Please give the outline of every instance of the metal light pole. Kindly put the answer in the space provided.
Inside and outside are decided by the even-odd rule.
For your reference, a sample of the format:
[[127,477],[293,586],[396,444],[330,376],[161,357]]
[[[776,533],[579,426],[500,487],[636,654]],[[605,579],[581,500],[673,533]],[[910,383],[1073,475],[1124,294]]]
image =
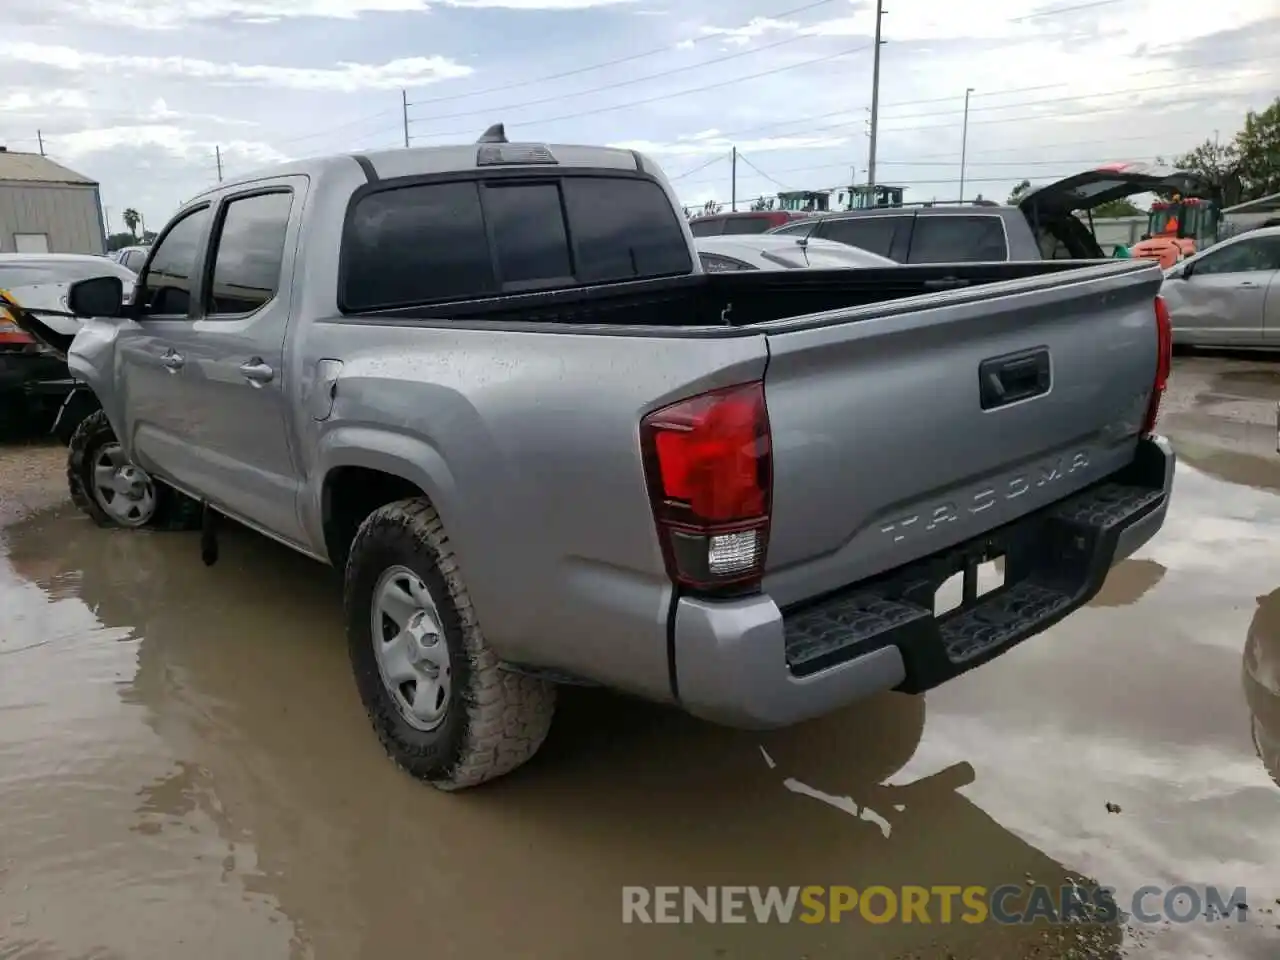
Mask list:
[[883,0],[877,0],[874,41],[872,98],[870,114],[870,135],[868,169],[868,189],[869,205],[874,206],[876,182],[876,158],[878,127],[879,89],[880,83],[880,49],[882,44],[881,35],[882,18],[884,13]]
[[970,96],[975,88],[966,88],[965,95],[964,116],[962,138],[962,153],[960,167],[959,192],[959,200],[963,204],[965,173],[967,154],[967,133]]

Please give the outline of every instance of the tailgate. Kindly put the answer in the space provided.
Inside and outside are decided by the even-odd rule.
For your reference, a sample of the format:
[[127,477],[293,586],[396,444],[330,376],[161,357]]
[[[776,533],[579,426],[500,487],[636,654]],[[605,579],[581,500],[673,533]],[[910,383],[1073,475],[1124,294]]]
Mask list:
[[973,537],[1075,492],[1131,462],[1155,375],[1158,349],[1154,302],[1163,277],[1156,266],[1127,261],[761,325],[770,349],[765,384],[773,447],[773,506],[765,588],[781,607],[875,575]]

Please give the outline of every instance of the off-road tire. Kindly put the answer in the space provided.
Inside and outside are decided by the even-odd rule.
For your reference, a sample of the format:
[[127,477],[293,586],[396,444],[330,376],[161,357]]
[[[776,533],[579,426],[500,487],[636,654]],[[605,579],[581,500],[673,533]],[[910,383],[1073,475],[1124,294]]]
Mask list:
[[[71,498],[75,505],[98,525],[105,528],[120,527],[99,505],[92,493],[90,475],[98,450],[117,439],[104,411],[99,409],[85,417],[73,433],[69,442],[66,477]],[[145,528],[170,531],[184,531],[200,529],[201,508],[199,503],[153,478],[156,496],[156,510]]]
[[[546,681],[504,670],[484,639],[443,524],[434,508],[424,499],[408,499],[389,504],[372,513],[360,526],[350,550],[345,570],[344,597],[349,653],[357,687],[374,729],[391,759],[408,772],[447,792],[472,787],[511,772],[531,758],[541,746],[549,730],[555,708],[555,686]],[[451,701],[443,723],[428,733],[410,726],[402,717],[381,678],[375,657],[371,618],[374,590],[384,571],[398,565],[409,568],[423,580],[437,606],[452,665]]]

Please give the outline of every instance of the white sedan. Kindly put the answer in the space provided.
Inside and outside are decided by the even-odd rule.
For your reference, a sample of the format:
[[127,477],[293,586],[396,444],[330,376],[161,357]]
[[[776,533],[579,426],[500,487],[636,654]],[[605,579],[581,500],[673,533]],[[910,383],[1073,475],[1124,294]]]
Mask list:
[[762,270],[863,268],[898,265],[893,260],[849,245],[833,241],[780,234],[745,234],[699,237],[694,238],[704,272],[719,272],[758,269]]
[[1242,233],[1214,245],[1166,270],[1162,293],[1169,307],[1176,345],[1280,349],[1280,227],[1270,227]]

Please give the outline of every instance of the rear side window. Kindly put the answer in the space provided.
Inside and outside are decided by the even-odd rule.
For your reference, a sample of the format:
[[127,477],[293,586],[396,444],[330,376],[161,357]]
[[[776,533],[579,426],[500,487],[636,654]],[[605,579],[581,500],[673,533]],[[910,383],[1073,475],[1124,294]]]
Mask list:
[[690,226],[693,236],[697,237],[721,235],[724,228],[725,222],[723,218],[703,218],[690,221]]
[[772,225],[768,217],[738,217],[728,218],[725,222],[724,234],[758,234],[766,232]]
[[286,234],[290,217],[292,193],[282,191],[232,199],[226,206],[216,244],[212,282],[206,312],[209,316],[246,314],[259,309],[275,297],[280,283]]
[[552,181],[468,181],[407,186],[371,193],[358,201],[348,219],[343,248],[342,302],[345,310],[364,310],[488,296],[506,293],[691,273],[693,267],[683,229],[664,191],[650,180],[585,176]]
[[900,249],[903,238],[910,229],[911,218],[888,216],[869,216],[827,220],[819,234],[822,238],[836,241],[887,257],[894,251],[896,238]]
[[917,219],[911,242],[908,263],[939,263],[1005,261],[1009,258],[1003,224],[1000,217],[947,215],[942,216],[921,216]]

